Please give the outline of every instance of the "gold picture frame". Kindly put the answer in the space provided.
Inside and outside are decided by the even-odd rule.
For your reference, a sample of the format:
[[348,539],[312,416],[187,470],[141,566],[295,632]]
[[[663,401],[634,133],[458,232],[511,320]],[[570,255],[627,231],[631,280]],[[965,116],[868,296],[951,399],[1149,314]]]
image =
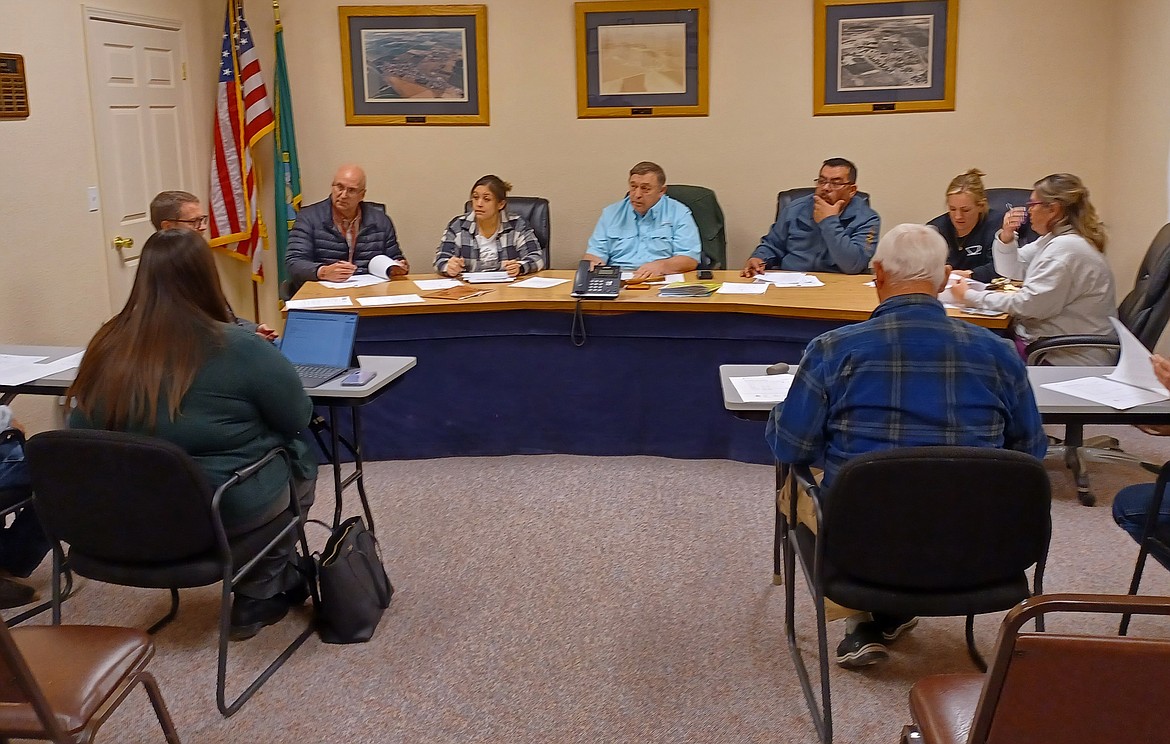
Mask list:
[[578,118],[648,117],[667,116],[708,116],[708,0],[614,0],[603,2],[575,2],[577,68]]
[[489,125],[487,34],[487,9],[485,5],[421,5],[417,6],[344,6],[338,7],[346,125]]
[[863,114],[954,110],[959,0],[902,0],[895,2],[868,0],[814,0],[814,115]]

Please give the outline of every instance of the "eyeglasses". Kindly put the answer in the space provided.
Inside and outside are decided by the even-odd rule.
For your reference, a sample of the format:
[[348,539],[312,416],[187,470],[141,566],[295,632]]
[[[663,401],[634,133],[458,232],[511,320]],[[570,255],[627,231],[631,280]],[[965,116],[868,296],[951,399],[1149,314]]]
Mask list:
[[1025,203],[1025,208],[1029,209],[1035,206],[1046,204],[1047,203],[1043,201],[1036,200],[1034,201],[1029,201]]
[[352,196],[358,195],[364,192],[365,188],[351,187],[346,187],[338,183],[334,183],[332,186],[333,191],[339,195]]
[[170,221],[191,225],[197,229],[203,229],[207,227],[209,219],[208,215],[202,215],[191,219],[175,219]]
[[818,178],[814,180],[814,185],[818,187],[828,187],[833,190],[839,189],[846,186],[856,183],[851,181],[829,180],[822,178]]

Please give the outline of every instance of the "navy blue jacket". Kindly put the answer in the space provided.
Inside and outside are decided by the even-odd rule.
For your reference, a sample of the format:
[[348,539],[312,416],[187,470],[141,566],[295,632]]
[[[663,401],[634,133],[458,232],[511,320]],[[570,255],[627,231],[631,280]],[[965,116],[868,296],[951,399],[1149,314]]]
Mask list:
[[[318,267],[349,259],[349,246],[333,221],[331,201],[327,199],[303,208],[298,213],[296,222],[289,234],[286,262],[290,279],[298,287],[306,281],[315,281]],[[357,273],[365,273],[372,257],[383,254],[393,259],[401,260],[403,255],[398,243],[394,226],[384,210],[364,201],[361,204],[361,221],[356,240],[353,263],[357,266]]]

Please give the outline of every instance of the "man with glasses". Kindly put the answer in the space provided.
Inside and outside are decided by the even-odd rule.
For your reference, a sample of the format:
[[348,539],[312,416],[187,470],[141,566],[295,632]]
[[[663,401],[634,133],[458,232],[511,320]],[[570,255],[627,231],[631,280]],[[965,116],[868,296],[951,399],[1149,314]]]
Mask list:
[[[149,206],[151,221],[156,230],[173,229],[184,229],[201,233],[208,227],[208,216],[203,210],[200,200],[189,192],[177,190],[167,190],[156,195]],[[238,317],[229,305],[228,311],[235,324],[270,341],[277,337],[276,331],[265,324],[260,324]]]
[[784,208],[769,232],[751,255],[741,274],[750,277],[768,270],[816,271],[858,274],[867,270],[879,236],[880,218],[863,198],[855,198],[857,169],[853,163],[842,158],[832,158],[824,161],[815,184],[814,194],[793,201]]
[[372,258],[384,254],[393,261],[392,275],[401,275],[409,272],[409,266],[399,246],[394,226],[383,209],[363,200],[366,192],[366,174],[359,166],[350,164],[340,167],[334,177],[329,198],[301,209],[290,233],[286,261],[289,275],[295,288],[307,281],[344,281],[356,273],[365,273]]

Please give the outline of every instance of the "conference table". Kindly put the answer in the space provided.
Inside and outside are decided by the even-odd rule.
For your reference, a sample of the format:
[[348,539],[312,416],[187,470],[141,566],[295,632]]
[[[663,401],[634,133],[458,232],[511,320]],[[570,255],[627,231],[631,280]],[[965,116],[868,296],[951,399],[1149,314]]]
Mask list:
[[[497,284],[476,285],[486,293],[463,300],[428,299],[408,304],[363,305],[399,296],[424,293],[412,280],[437,278],[420,274],[362,287],[330,288],[312,281],[300,288],[293,301],[350,301],[352,305],[329,308],[360,313],[356,344],[360,354],[416,356],[419,371],[402,382],[398,396],[370,405],[366,412],[367,456],[379,459],[414,459],[455,456],[561,453],[600,456],[636,455],[771,462],[759,427],[744,427],[727,417],[713,378],[720,364],[736,361],[763,363],[798,360],[809,340],[827,330],[868,318],[878,301],[868,275],[814,274],[823,287],[769,287],[764,294],[719,294],[698,298],[659,298],[658,287],[622,290],[617,300],[571,298],[573,272],[550,270],[536,276],[562,280],[556,287],[528,288]],[[971,315],[949,310],[952,315],[1003,332],[1008,327],[1008,317]],[[713,282],[751,283],[734,271],[716,271]]]
[[[364,485],[363,456],[364,452],[361,409],[377,401],[384,393],[403,379],[406,372],[415,366],[416,360],[410,357],[380,356],[359,356],[360,367],[375,372],[374,378],[360,386],[342,386],[341,376],[306,391],[315,406],[326,408],[329,414],[327,425],[314,427],[318,442],[333,468],[336,516],[341,514],[344,490],[351,485],[355,486],[366,513],[370,512]],[[63,395],[73,380],[77,371],[75,367],[24,383],[16,384],[0,384],[0,403],[7,404],[19,394]],[[0,355],[43,357],[43,363],[50,363],[81,351],[80,347],[0,344]],[[353,470],[347,476],[342,476],[343,447],[353,462]],[[340,433],[348,418],[348,438]],[[327,440],[319,433],[323,430],[328,436]]]

